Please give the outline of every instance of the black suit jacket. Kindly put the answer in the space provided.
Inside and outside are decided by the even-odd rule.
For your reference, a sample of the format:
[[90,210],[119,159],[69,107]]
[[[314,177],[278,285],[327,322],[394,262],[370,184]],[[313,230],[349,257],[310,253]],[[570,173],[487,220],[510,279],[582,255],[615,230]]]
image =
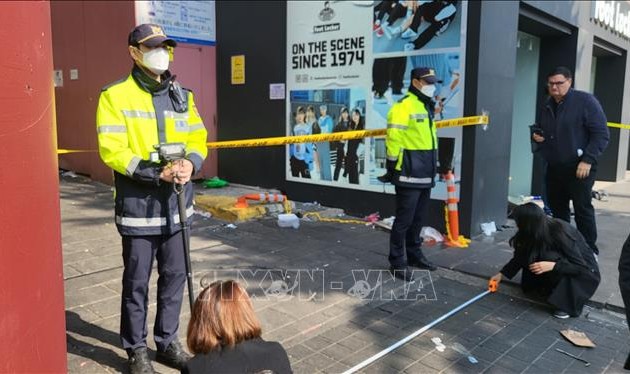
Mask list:
[[205,354],[199,354],[192,358],[187,364],[186,368],[182,370],[182,374],[230,373],[260,373],[260,372],[277,374],[292,373],[292,371],[287,354],[283,347],[278,342],[268,342],[259,338],[242,342],[231,348],[227,347]]

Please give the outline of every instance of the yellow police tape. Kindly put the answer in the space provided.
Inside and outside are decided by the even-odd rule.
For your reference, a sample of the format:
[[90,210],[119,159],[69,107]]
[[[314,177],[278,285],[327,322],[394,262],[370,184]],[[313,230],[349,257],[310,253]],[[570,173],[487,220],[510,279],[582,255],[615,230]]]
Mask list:
[[[216,149],[225,148],[255,147],[270,146],[275,146],[299,143],[313,143],[329,141],[337,141],[355,139],[370,137],[386,136],[386,129],[376,129],[374,130],[346,131],[342,132],[312,135],[294,136],[274,137],[257,139],[211,142],[207,143],[208,148]],[[472,117],[466,117],[448,120],[435,121],[436,128],[445,128],[476,125],[488,125],[488,116],[474,116]]]
[[[299,143],[331,141],[337,141],[363,138],[368,137],[378,137],[386,135],[386,129],[377,129],[375,130],[347,131],[337,133],[300,136],[291,136],[241,140],[232,141],[210,142],[207,143],[208,148],[215,149],[250,147],[275,146]],[[489,123],[488,116],[473,116],[447,120],[440,120],[435,122],[437,128],[446,128],[467,126],[474,125],[486,125]],[[98,152],[95,150],[80,150],[58,149],[57,154],[85,153]],[[630,130],[630,124],[624,124],[609,122],[606,124],[610,127]]]
[[[371,137],[378,137],[386,135],[386,129],[376,129],[372,130],[346,131],[342,132],[312,135],[275,137],[255,139],[251,139],[228,141],[208,142],[207,147],[211,149],[238,148],[249,147],[277,146],[298,143],[313,143],[329,141],[338,141]],[[489,119],[487,115],[481,116],[475,116],[444,120],[435,121],[436,129],[477,125],[488,125]],[[96,150],[80,150],[58,149],[58,154],[63,154],[87,152],[96,152]]]
[[630,129],[630,125],[617,123],[608,122],[607,125],[610,127],[624,129]]

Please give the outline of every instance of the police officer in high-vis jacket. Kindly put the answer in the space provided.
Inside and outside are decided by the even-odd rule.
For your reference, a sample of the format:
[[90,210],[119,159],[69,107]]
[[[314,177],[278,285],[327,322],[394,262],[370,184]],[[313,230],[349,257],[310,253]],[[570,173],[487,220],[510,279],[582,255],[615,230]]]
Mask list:
[[[182,368],[189,357],[177,338],[180,312],[186,275],[182,233],[178,208],[177,196],[174,192],[173,183],[183,184],[187,199],[187,219],[191,221],[193,213],[191,176],[199,171],[207,154],[206,140],[207,132],[195,106],[192,92],[182,88],[168,70],[172,48],[176,47],[176,42],[166,36],[159,25],[142,24],[131,31],[128,41],[129,53],[134,62],[130,76],[102,88],[97,111],[97,129],[100,157],[114,172],[115,194],[115,222],[122,239],[124,265],[120,332],[122,344],[129,356],[130,372],[135,373],[153,373],[154,370],[147,354],[147,320],[149,279],[153,262],[157,258],[158,269],[157,312],[153,330],[158,361],[175,368]],[[154,146],[162,143],[184,143],[186,157],[169,164],[161,162]]]
[[434,179],[437,165],[437,139],[436,130],[433,120],[435,104],[432,99],[436,89],[435,84],[437,80],[433,68],[422,67],[411,70],[411,83],[407,94],[392,106],[388,114],[386,142],[387,156],[387,174],[379,178],[382,182],[392,182],[396,187],[396,217],[391,231],[389,261],[391,266],[390,271],[398,278],[408,281],[413,279],[407,265],[435,271],[435,266],[425,258],[421,250],[422,241],[420,234],[424,215],[430,199],[430,192],[435,183]]

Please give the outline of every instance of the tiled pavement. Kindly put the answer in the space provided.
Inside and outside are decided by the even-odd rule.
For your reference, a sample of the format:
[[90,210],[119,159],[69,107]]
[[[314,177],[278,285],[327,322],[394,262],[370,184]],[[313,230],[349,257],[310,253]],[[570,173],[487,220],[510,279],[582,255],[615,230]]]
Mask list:
[[[196,281],[205,275],[212,277],[240,276],[255,297],[254,304],[264,327],[264,339],[281,341],[287,350],[296,373],[340,372],[360,362],[430,322],[484,290],[487,280],[444,268],[432,273],[420,272],[423,278],[410,289],[378,270],[386,263],[387,233],[364,226],[303,222],[299,230],[277,228],[273,219],[242,223],[232,230],[217,220],[197,216],[192,237],[192,258]],[[363,372],[452,373],[486,372],[491,373],[619,372],[630,348],[628,329],[620,315],[608,311],[589,308],[581,318],[560,321],[551,317],[545,306],[524,298],[516,288],[506,285],[496,294],[489,295],[366,368]],[[111,188],[80,178],[61,180],[61,197],[69,372],[125,372],[125,354],[119,346],[118,331],[122,263],[119,237],[113,224]],[[572,347],[558,332],[568,327],[585,332],[598,346],[593,349]],[[432,248],[426,251],[435,259],[465,255],[461,250]],[[478,362],[474,364],[451,347],[456,343],[464,346]],[[558,352],[556,347],[577,355],[591,362],[590,367]],[[182,310],[180,334],[183,338],[189,315],[187,302]],[[431,339],[438,336],[447,348],[439,352]],[[153,275],[150,300],[155,300],[156,273]],[[300,285],[284,297],[279,286],[290,287]],[[150,305],[149,332],[154,318],[155,302]],[[175,372],[156,363],[159,372]],[[279,296],[268,296],[274,289]],[[312,273],[297,272],[300,268]]]

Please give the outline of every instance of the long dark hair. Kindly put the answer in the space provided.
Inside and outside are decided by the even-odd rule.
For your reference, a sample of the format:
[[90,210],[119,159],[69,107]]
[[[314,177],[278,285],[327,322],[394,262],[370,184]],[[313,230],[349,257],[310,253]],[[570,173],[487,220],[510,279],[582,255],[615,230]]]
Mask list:
[[515,255],[524,259],[529,263],[536,262],[539,255],[554,248],[560,250],[565,246],[569,246],[569,239],[561,223],[547,216],[539,206],[532,202],[518,206],[513,210],[512,215],[517,224],[518,232],[509,240],[509,244],[515,249]]
[[359,118],[359,122],[355,123],[351,115],[350,117],[350,121],[349,130],[362,130],[365,128],[363,115],[362,117],[361,112],[358,108],[353,110],[352,114],[358,114]]

